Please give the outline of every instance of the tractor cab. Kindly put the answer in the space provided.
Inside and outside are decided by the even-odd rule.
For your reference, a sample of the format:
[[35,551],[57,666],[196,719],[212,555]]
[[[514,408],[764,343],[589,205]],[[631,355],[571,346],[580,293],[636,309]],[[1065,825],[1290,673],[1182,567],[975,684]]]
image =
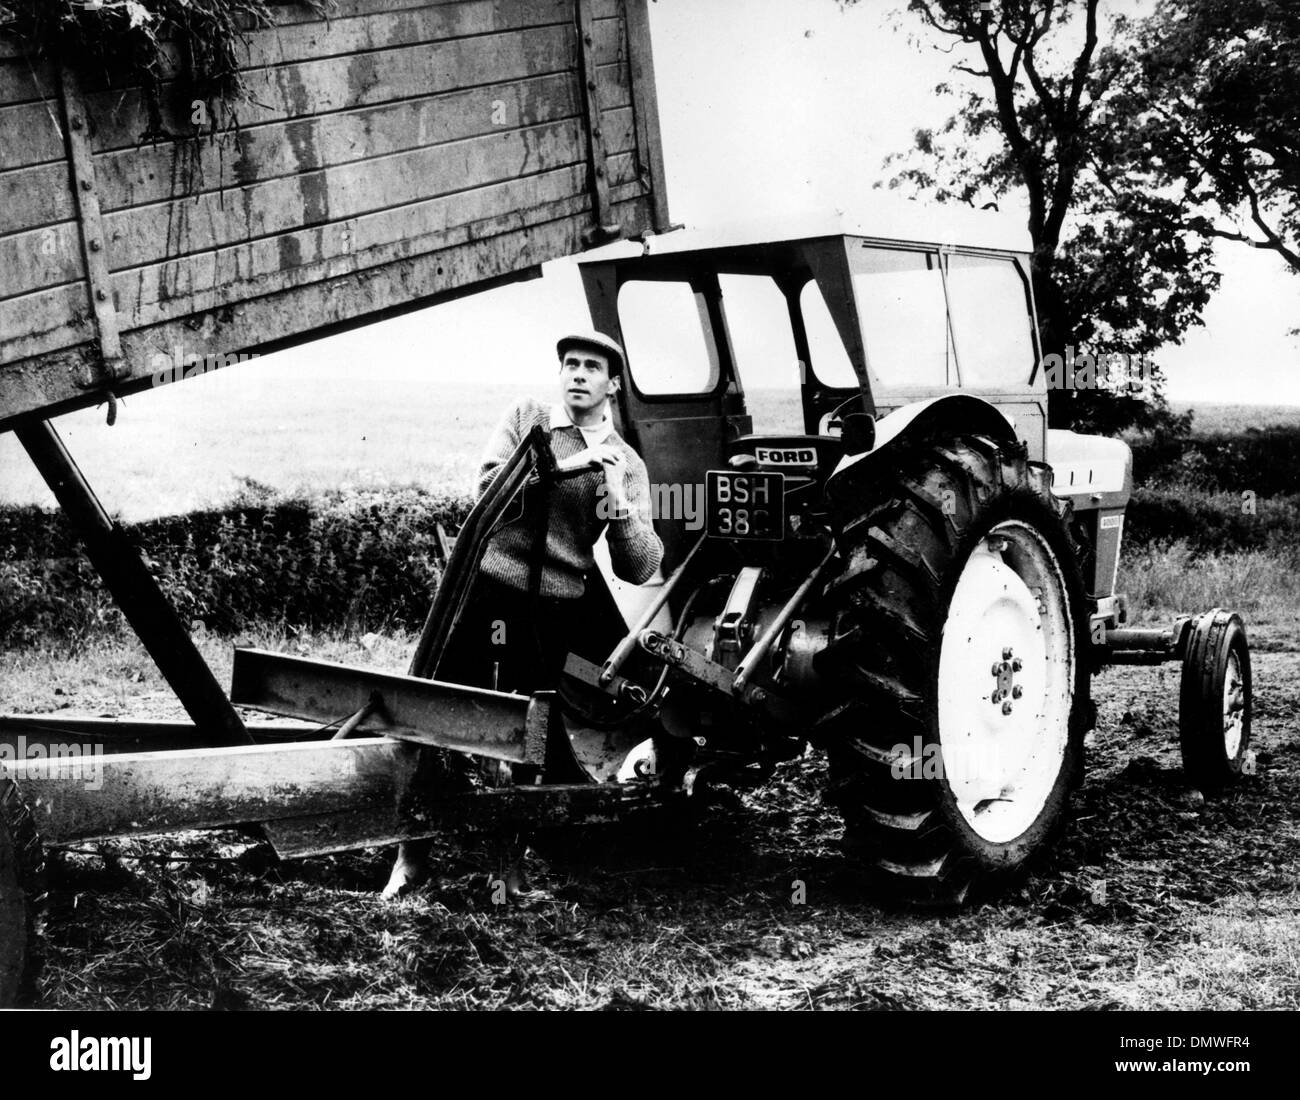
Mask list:
[[[1043,459],[1047,389],[1035,369],[1039,357],[1029,277],[1027,233],[996,214],[903,207],[865,219],[831,218],[796,224],[703,232],[685,231],[648,238],[641,255],[591,259],[580,265],[594,327],[620,339],[628,356],[628,380],[619,395],[620,430],[644,458],[649,471],[656,525],[665,546],[665,572],[672,569],[694,543],[704,511],[720,536],[759,540],[797,539],[804,523],[816,526],[820,489],[850,449],[870,442],[843,438],[845,429],[946,395],[967,394],[999,407],[1036,460]],[[784,485],[784,508],[763,507],[778,485]],[[703,494],[705,508],[689,508]]]

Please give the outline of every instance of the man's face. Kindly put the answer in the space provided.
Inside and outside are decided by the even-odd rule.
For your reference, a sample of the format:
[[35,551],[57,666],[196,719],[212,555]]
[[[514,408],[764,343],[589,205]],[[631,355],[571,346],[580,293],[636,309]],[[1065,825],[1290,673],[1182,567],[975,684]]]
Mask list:
[[571,412],[583,412],[600,407],[609,395],[618,391],[619,379],[609,377],[609,356],[593,348],[575,347],[567,349],[561,362],[560,373],[563,400]]

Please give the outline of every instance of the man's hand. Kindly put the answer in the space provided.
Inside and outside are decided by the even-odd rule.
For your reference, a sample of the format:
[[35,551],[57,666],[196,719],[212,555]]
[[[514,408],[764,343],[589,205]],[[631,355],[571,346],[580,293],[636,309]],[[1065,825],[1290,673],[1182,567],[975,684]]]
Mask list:
[[606,489],[606,506],[615,516],[628,512],[628,507],[625,482],[627,469],[626,457],[620,449],[608,444],[598,444],[587,448],[566,462],[574,464],[599,462],[604,470]]

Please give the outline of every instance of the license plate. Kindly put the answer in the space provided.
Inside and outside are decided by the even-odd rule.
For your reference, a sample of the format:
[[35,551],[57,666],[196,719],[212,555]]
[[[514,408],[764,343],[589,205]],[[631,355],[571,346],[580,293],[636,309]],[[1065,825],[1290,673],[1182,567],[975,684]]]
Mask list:
[[706,475],[706,535],[731,539],[757,539],[780,540],[784,531],[784,475],[777,473],[740,473],[728,471],[708,471]]

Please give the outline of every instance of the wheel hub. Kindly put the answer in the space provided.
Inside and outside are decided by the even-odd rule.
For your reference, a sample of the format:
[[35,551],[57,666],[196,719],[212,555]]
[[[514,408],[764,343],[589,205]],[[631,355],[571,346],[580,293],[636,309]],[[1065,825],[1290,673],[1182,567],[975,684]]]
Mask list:
[[1240,750],[1243,732],[1244,694],[1244,682],[1239,658],[1235,651],[1229,653],[1223,690],[1224,742],[1226,754],[1229,760],[1235,759]]
[[1002,714],[1011,714],[1013,709],[1010,699],[1019,699],[1023,694],[1023,686],[1014,682],[1014,675],[1022,669],[1023,661],[1014,655],[1012,647],[1008,646],[1002,650],[1002,661],[993,663],[992,672],[995,682],[995,688],[990,698],[993,703],[1002,705]]

